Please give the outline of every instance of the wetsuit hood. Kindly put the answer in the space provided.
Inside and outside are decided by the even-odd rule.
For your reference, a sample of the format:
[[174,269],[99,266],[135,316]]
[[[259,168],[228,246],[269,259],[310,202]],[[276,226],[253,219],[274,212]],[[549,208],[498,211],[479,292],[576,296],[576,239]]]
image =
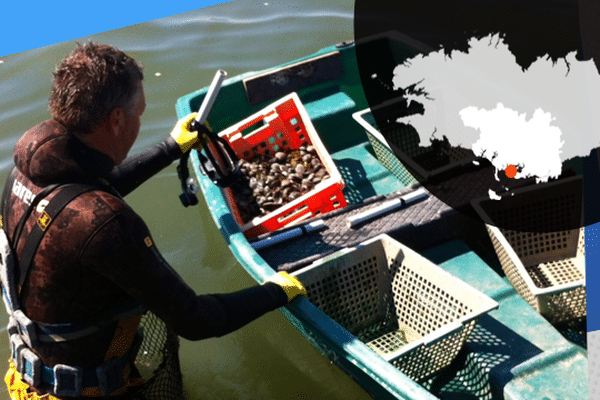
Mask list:
[[73,181],[87,179],[106,178],[114,166],[112,159],[106,155],[87,146],[66,129],[63,125],[54,120],[47,120],[35,126],[26,132],[19,140],[15,147],[14,154],[14,160],[16,167],[34,183],[41,186],[56,182]]

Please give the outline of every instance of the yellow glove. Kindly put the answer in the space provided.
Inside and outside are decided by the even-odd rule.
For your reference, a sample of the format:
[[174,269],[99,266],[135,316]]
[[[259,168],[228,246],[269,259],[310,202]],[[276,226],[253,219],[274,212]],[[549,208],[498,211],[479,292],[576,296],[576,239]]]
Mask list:
[[288,302],[300,295],[306,296],[307,292],[305,288],[299,280],[295,276],[290,275],[286,272],[278,272],[270,277],[266,282],[272,282],[282,287],[286,294],[288,298]]
[[[191,130],[192,121],[197,117],[197,113],[191,113],[180,119],[177,123],[170,134],[177,143],[183,153],[185,153],[194,147],[201,148],[202,144],[198,139],[198,132]],[[209,131],[213,131],[207,121],[203,124]]]

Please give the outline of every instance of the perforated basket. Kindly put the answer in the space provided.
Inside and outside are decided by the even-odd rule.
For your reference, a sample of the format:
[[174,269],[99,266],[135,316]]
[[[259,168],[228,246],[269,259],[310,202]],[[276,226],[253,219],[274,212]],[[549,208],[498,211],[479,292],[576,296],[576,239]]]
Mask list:
[[479,317],[498,306],[495,301],[445,271],[387,235],[382,234],[354,248],[341,250],[294,273],[307,288],[309,301],[366,344],[384,359],[418,382],[423,381],[450,364],[472,331]]
[[228,141],[236,154],[241,159],[250,160],[258,155],[272,155],[279,151],[298,149],[302,145],[312,145],[330,177],[320,182],[310,191],[264,216],[255,218],[246,224],[240,217],[239,208],[230,188],[223,191],[236,221],[247,238],[253,238],[263,233],[274,231],[292,223],[297,223],[307,218],[347,206],[343,192],[344,182],[334,162],[322,142],[297,94],[291,93],[260,111],[221,132],[219,135]]
[[478,199],[473,202],[474,209],[488,222],[495,221],[496,225],[502,226],[509,220],[519,218],[530,229],[516,230],[501,228],[487,222],[486,227],[505,274],[521,296],[533,307],[550,321],[556,323],[579,318],[586,316],[585,261],[585,244],[583,228],[546,231],[542,229],[550,218],[554,222],[564,220],[565,226],[571,226],[573,218],[579,218],[581,199],[581,177],[576,177],[516,191],[511,197],[512,203],[508,207],[500,205],[497,201],[488,199]]
[[[426,147],[420,145],[421,140],[418,133],[411,125],[398,122],[398,118],[409,115],[403,98],[388,101],[372,109],[388,122],[383,126],[378,126],[370,108],[354,113],[353,117],[365,130],[368,138],[380,162],[393,173],[399,179],[403,182],[412,178],[414,183],[415,178],[422,180],[445,172],[449,170],[473,161],[475,157],[471,150],[451,145],[447,142],[440,141]],[[460,131],[458,126],[455,131]]]

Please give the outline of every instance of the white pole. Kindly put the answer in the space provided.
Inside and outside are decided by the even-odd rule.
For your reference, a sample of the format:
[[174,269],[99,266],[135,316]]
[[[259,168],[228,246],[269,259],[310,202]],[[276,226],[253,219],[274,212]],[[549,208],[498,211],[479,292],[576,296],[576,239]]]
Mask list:
[[206,120],[221,87],[223,81],[227,76],[227,72],[221,69],[219,69],[216,73],[204,99],[200,107],[197,115],[196,120],[199,124],[203,125]]

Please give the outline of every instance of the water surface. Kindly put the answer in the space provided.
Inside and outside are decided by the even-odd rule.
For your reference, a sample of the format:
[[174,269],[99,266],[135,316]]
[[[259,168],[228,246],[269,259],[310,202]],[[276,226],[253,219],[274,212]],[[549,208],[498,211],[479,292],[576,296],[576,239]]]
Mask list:
[[[223,67],[230,75],[259,70],[311,54],[321,48],[353,38],[353,0],[341,0],[324,5],[315,0],[279,2],[234,1],[183,14],[79,39],[82,43],[90,39],[118,46],[144,64],[147,108],[142,120],[141,134],[132,151],[141,151],[166,137],[176,121],[175,102],[181,96],[210,84],[216,70]],[[316,350],[276,311],[225,337],[193,342],[183,340],[180,353],[185,385],[191,399],[365,399],[369,398],[356,384]],[[230,254],[204,203],[192,208],[184,208],[179,201],[180,188],[174,163],[125,199],[146,221],[160,250],[171,264],[198,293],[216,293],[238,290],[256,284]],[[4,57],[0,67],[0,179],[3,183],[12,163],[12,149],[22,132],[48,117],[47,101],[52,81],[51,70],[76,46],[75,40]],[[0,352],[8,359],[8,345],[6,335],[0,335]],[[5,324],[6,316],[2,313],[1,323]]]

